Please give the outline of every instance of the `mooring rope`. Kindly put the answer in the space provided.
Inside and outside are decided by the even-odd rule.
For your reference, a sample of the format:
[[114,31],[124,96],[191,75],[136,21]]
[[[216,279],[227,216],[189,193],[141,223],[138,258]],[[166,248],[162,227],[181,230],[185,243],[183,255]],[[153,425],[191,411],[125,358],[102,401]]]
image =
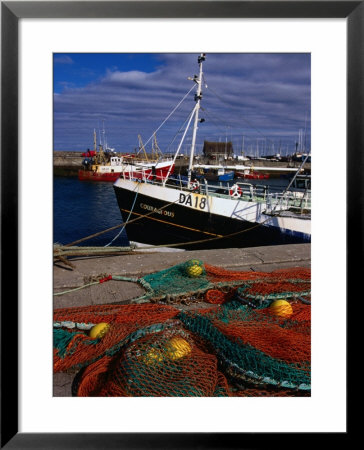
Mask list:
[[137,188],[134,200],[130,211],[127,219],[122,228],[116,236],[106,245],[103,247],[109,247],[121,234],[124,230],[129,220],[135,205],[139,190],[139,188],[140,184],[137,184]]

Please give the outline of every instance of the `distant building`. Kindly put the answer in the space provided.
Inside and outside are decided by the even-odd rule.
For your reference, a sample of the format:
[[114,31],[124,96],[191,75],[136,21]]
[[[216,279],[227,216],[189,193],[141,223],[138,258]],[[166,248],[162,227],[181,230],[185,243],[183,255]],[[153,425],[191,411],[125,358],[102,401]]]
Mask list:
[[233,147],[232,142],[216,142],[204,141],[203,151],[203,155],[207,157],[213,158],[226,157],[233,157]]

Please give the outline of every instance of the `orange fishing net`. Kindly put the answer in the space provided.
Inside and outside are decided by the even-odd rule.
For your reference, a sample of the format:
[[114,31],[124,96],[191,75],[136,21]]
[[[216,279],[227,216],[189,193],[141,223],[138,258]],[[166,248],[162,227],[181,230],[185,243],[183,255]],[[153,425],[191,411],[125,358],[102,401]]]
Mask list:
[[[54,310],[54,372],[79,369],[73,384],[73,395],[85,396],[310,396],[310,322],[310,270],[301,268],[275,271],[270,273],[229,271],[193,261],[142,278],[141,284],[147,286],[150,299],[157,298],[159,303],[120,305],[103,305]],[[161,304],[167,293],[175,299],[191,295],[210,305],[191,309]],[[92,325],[108,323],[107,332],[101,337],[91,338],[88,333]]]

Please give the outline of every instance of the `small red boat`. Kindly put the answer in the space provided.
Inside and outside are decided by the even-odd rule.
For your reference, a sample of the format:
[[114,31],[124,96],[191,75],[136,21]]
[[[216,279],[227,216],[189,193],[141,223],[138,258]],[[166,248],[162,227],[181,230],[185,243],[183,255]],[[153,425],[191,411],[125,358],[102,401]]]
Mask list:
[[92,157],[96,156],[97,152],[94,150],[92,150],[92,151],[88,149],[87,152],[82,153],[82,157],[92,158]]
[[269,174],[262,174],[255,172],[250,172],[246,173],[244,172],[240,172],[236,171],[235,174],[237,178],[252,179],[267,179],[269,178]]

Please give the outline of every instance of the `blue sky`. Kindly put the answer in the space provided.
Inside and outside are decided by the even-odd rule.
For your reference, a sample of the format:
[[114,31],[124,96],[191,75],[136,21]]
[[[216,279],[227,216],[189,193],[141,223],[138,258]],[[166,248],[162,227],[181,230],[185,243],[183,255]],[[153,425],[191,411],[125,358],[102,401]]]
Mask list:
[[[104,127],[108,146],[123,152],[131,152],[138,147],[138,133],[145,143],[195,83],[187,79],[198,73],[197,54],[96,54],[56,53],[53,58],[54,90],[54,150],[69,150],[82,151],[93,147],[93,130],[96,129],[98,144]],[[306,150],[310,150],[310,135],[311,71],[309,54],[207,54],[204,64],[204,81],[201,117],[206,121],[199,126],[196,150],[201,151],[204,140],[221,141],[231,140],[236,154],[252,154],[293,153],[300,134]],[[181,106],[157,133],[159,147],[166,152],[174,151],[177,147],[182,126],[194,104],[192,91]],[[191,132],[187,137],[182,151],[186,154],[191,138]]]

